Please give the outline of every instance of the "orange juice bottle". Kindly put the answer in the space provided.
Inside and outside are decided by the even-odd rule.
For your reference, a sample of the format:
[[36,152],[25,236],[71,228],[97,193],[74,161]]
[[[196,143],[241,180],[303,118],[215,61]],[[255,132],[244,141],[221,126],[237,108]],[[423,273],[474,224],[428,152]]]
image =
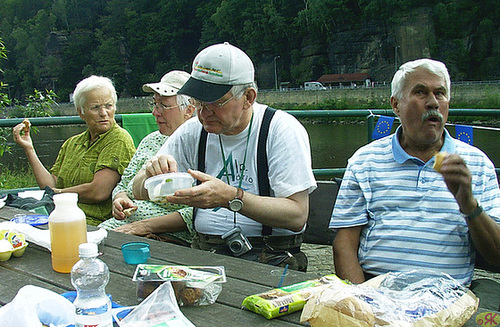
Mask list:
[[86,218],[85,214],[77,205],[78,197],[78,193],[63,193],[54,195],[55,208],[49,216],[49,225],[51,245],[51,250],[52,266],[55,271],[63,273],[70,273],[74,264],[79,261],[79,252],[78,248],[81,243],[87,243],[87,235]]

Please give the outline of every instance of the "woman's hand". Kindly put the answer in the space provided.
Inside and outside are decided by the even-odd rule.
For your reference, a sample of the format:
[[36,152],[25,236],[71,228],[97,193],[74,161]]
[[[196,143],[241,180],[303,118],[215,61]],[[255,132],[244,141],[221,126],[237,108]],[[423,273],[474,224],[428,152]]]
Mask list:
[[146,219],[141,221],[138,221],[115,228],[114,231],[129,234],[140,236],[145,236],[153,233]]
[[[115,197],[112,204],[112,211],[113,217],[119,220],[123,220],[132,214],[138,208],[133,202],[126,194],[125,192],[119,192]],[[129,214],[127,212],[133,212]]]
[[26,133],[25,128],[25,124],[21,123],[13,127],[13,137],[14,141],[22,147],[25,151],[28,150],[33,149],[33,145],[29,130]]
[[149,177],[161,174],[177,172],[177,163],[173,156],[169,155],[160,155],[158,156],[153,156],[150,160],[146,162],[145,168],[146,172],[146,176]]

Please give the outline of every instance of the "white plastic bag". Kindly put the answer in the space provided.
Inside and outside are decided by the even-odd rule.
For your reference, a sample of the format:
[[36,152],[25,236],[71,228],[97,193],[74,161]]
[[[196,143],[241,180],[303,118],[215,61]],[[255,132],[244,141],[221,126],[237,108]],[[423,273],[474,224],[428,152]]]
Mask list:
[[139,327],[162,326],[168,327],[172,326],[179,327],[195,327],[182,313],[180,310],[176,300],[175,294],[170,281],[163,283],[140,304],[128,314],[125,318],[118,322],[120,327]]
[[435,326],[462,326],[476,312],[479,301],[475,295],[450,276],[444,273],[428,271],[422,269],[403,272],[393,272],[378,276],[362,284],[354,285],[339,283],[324,286],[319,292],[313,294],[304,307],[301,317],[301,323],[308,321],[312,327],[335,326],[347,326],[351,327],[372,326],[396,326],[400,327]]
[[20,289],[15,297],[11,302],[0,308],[0,326],[5,327],[42,327],[42,323],[48,326],[55,327],[64,327],[75,324],[74,313],[74,307],[72,303],[62,296],[49,290],[39,287],[31,285],[26,285]]
[[[50,244],[50,231],[47,229],[40,229],[24,223],[17,223],[8,221],[10,222],[0,222],[0,230],[4,230],[3,229],[24,234],[27,241],[28,241],[43,247],[51,251]],[[95,231],[87,232],[87,241],[90,243],[94,243],[98,244],[107,238],[107,231],[102,228]]]

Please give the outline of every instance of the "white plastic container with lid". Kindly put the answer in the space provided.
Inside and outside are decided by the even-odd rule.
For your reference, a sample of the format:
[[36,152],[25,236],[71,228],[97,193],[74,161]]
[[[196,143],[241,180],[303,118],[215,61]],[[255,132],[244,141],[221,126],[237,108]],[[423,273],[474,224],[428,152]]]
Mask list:
[[111,299],[106,295],[105,288],[109,280],[109,270],[106,264],[98,258],[98,246],[94,243],[84,243],[79,246],[79,255],[81,259],[74,265],[71,271],[71,282],[77,292],[77,296],[73,303],[75,307],[75,327],[85,327],[89,326],[98,327],[112,327],[113,323],[111,309]]
[[175,191],[182,189],[189,188],[193,186],[195,179],[188,173],[168,173],[166,174],[162,174],[150,177],[144,183],[144,187],[147,189],[150,200],[158,202],[164,201],[165,196],[173,195]]
[[49,216],[49,225],[51,245],[51,250],[52,266],[55,271],[63,273],[70,273],[73,266],[79,259],[79,255],[78,248],[81,243],[87,242],[87,236],[86,217],[84,212],[77,206],[78,197],[78,193],[63,193],[54,195],[55,208]]

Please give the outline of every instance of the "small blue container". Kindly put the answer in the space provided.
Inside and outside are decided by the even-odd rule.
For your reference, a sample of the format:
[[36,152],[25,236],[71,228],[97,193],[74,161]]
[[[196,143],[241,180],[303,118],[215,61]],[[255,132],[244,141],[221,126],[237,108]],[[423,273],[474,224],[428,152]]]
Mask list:
[[143,242],[130,242],[122,245],[121,248],[124,259],[127,264],[137,264],[146,263],[150,255],[150,244]]

